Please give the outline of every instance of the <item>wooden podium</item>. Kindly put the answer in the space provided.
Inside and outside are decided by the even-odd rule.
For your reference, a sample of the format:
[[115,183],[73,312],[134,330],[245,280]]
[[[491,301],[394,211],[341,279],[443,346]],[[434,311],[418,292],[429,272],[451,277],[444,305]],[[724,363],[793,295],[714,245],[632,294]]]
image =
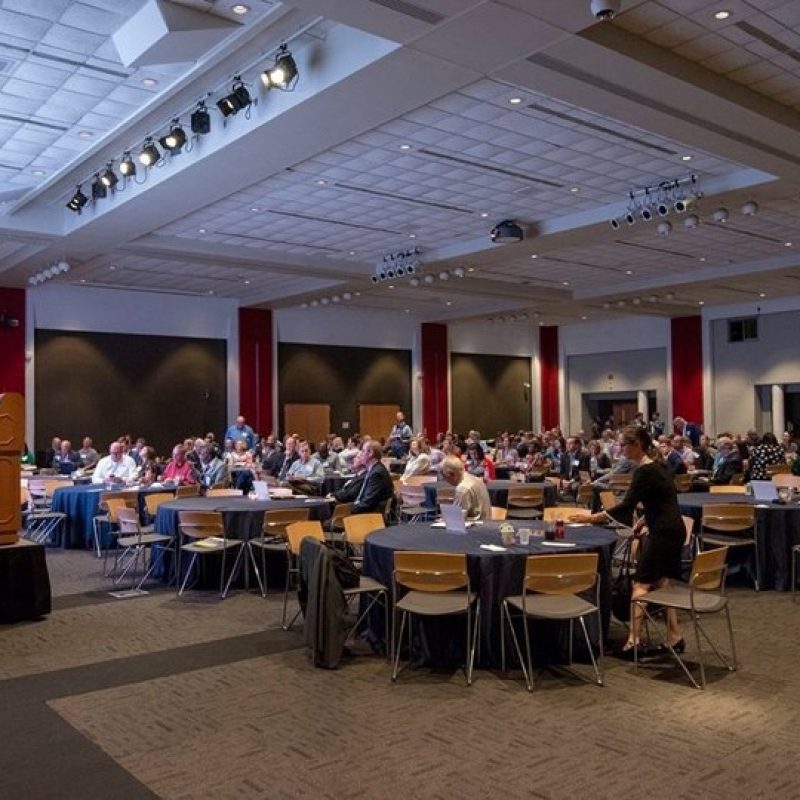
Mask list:
[[24,439],[24,398],[18,393],[0,394],[0,545],[7,545],[16,543],[21,525],[20,481],[20,460]]

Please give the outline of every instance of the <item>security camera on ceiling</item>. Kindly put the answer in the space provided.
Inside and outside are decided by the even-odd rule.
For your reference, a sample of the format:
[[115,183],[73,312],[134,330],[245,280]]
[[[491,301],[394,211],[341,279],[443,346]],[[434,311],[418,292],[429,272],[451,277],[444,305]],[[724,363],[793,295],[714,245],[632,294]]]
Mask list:
[[525,237],[524,229],[516,222],[512,220],[506,220],[497,224],[491,231],[490,235],[492,242],[501,244],[521,242]]
[[621,8],[621,0],[590,0],[590,7],[593,14],[598,20],[605,21],[612,21]]

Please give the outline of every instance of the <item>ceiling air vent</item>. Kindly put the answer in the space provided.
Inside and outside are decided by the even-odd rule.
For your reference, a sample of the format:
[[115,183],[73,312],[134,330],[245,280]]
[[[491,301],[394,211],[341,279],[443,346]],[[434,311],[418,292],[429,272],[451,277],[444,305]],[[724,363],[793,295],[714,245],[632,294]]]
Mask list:
[[374,4],[415,19],[422,22],[433,25],[437,25],[445,20],[444,16],[436,12],[423,8],[405,0],[369,0]]

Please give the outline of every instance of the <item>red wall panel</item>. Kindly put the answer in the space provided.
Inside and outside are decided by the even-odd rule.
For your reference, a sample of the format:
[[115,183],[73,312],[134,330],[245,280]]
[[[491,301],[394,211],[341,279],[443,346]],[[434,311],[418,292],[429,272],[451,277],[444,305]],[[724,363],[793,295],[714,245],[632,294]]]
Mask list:
[[540,329],[540,375],[541,419],[543,428],[548,429],[559,425],[559,394],[558,335],[558,326],[544,326]]
[[703,372],[702,349],[702,320],[700,316],[671,318],[671,351],[673,412],[675,416],[683,416],[688,422],[703,424]]
[[239,308],[238,313],[239,335],[239,383],[240,405],[239,409],[229,409],[229,416],[232,420],[238,412],[246,417],[249,425],[259,434],[269,434],[272,430],[273,408],[272,374],[273,370],[272,322],[272,311],[263,309]]
[[0,287],[0,313],[10,319],[17,320],[19,324],[15,327],[0,327],[0,393],[11,392],[25,393],[25,290],[21,289]]
[[433,441],[438,433],[449,429],[448,356],[448,334],[446,325],[434,323],[422,323],[421,328],[421,341],[423,381],[422,391],[423,401],[423,426],[430,440]]

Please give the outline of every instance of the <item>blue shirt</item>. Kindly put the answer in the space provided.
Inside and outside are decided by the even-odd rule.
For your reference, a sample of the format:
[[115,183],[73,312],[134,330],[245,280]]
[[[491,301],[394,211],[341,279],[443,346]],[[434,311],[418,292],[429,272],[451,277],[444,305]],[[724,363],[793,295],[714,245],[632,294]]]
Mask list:
[[255,449],[256,439],[254,431],[250,426],[245,424],[242,428],[234,424],[225,431],[223,443],[225,439],[231,439],[234,443],[239,440],[244,440],[249,450]]

